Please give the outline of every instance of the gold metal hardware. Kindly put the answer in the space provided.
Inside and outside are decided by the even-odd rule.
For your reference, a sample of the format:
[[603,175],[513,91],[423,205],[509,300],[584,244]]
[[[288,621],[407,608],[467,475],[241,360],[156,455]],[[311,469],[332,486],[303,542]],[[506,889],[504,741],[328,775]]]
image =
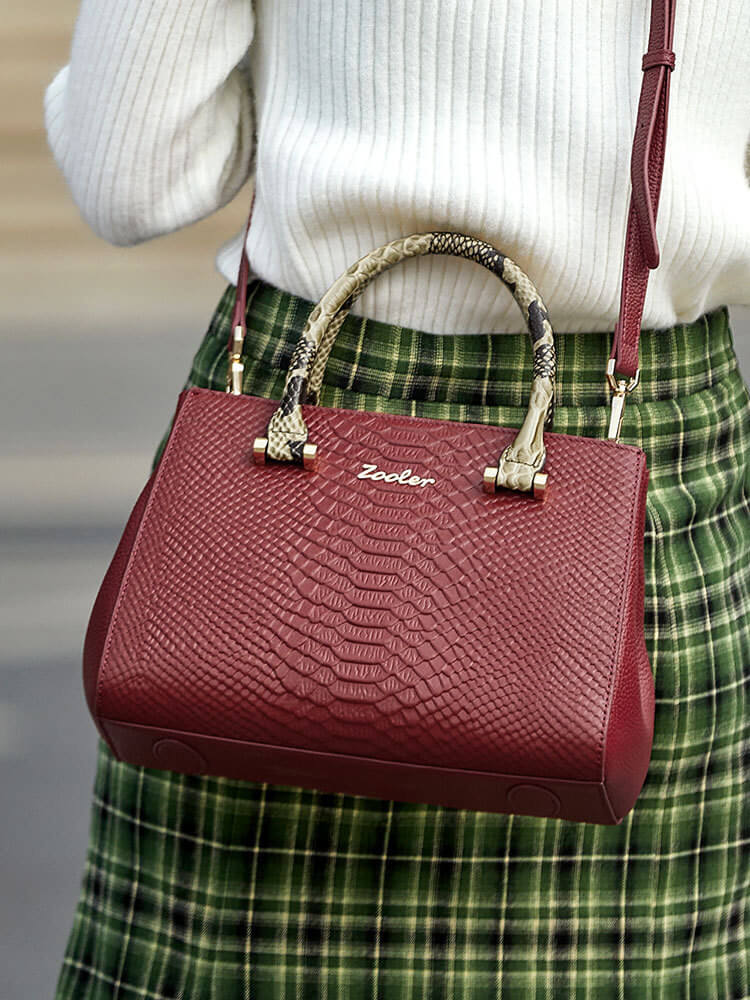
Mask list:
[[611,409],[610,420],[607,437],[615,441],[619,439],[624,411],[624,407],[627,389],[627,383],[623,378],[617,384],[614,390],[614,394],[611,401]]
[[[264,437],[255,437],[253,444],[253,459],[254,463],[260,465],[267,464],[267,458],[268,438]],[[313,444],[305,444],[303,448],[303,466],[307,469],[315,469],[317,458],[317,445]]]
[[610,358],[608,362],[606,371],[608,383],[613,392],[609,427],[607,437],[611,440],[618,440],[620,435],[625,405],[626,395],[633,391],[640,382],[640,369],[637,369],[635,375],[628,380],[624,378],[615,378],[615,359]]
[[241,359],[242,351],[244,343],[244,334],[242,326],[237,325],[234,329],[232,347],[229,358],[226,381],[226,392],[238,395],[242,395],[242,389],[244,370],[244,365]]
[[[535,472],[532,482],[532,492],[535,499],[544,500],[547,492],[549,477],[549,473],[539,472]],[[483,491],[487,493],[496,493],[498,490],[497,483],[498,467],[491,467],[489,466],[484,468],[483,481]]]
[[546,496],[548,484],[548,473],[538,472],[534,474],[533,483],[533,494],[536,499],[543,500]]
[[496,492],[496,480],[498,471],[498,467],[491,467],[487,466],[484,470],[483,477],[483,491],[492,494]]

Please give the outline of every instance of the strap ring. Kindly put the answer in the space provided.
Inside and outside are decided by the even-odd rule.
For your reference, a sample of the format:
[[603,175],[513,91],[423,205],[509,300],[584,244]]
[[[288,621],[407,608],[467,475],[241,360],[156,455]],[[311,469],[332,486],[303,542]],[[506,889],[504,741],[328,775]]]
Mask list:
[[642,57],[642,71],[658,66],[666,66],[670,71],[674,69],[675,65],[675,54],[673,50],[669,49],[660,49],[647,52]]

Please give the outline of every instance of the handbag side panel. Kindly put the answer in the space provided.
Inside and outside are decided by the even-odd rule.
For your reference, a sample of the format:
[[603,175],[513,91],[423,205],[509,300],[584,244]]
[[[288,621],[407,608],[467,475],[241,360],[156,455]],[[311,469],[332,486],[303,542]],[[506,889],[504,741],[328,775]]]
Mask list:
[[627,814],[636,802],[646,777],[653,743],[655,700],[655,685],[645,640],[644,625],[644,609],[645,593],[643,535],[644,531],[648,474],[644,460],[637,504],[632,514],[637,521],[628,569],[627,602],[620,642],[621,650],[609,714],[603,766],[603,780],[613,813],[619,821]]
[[[89,618],[83,646],[82,669],[84,694],[88,709],[102,737],[116,754],[115,749],[99,721],[97,709],[97,691],[100,667],[110,630],[114,613],[121,595],[122,585],[155,483],[169,445],[168,441],[157,464],[142,489],[132,509],[121,537],[101,584]],[[170,440],[176,424],[178,415],[188,395],[186,390],[179,395],[171,425]]]

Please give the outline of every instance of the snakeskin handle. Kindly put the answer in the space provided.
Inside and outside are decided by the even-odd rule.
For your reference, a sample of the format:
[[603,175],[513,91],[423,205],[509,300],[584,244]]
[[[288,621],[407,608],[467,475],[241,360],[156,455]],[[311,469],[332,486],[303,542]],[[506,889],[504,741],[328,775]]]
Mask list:
[[524,421],[512,443],[505,449],[492,469],[494,486],[534,493],[534,477],[542,469],[546,455],[543,437],[544,423],[551,417],[556,367],[554,336],[545,305],[529,277],[508,257],[484,241],[461,233],[436,231],[410,235],[381,246],[359,259],[331,285],[309,316],[291,359],[282,397],[269,422],[265,438],[257,438],[254,451],[257,460],[270,459],[304,464],[308,432],[300,406],[317,402],[325,367],[336,336],[352,304],[377,275],[410,257],[431,254],[446,254],[466,258],[480,263],[502,280],[512,293],[525,319],[533,347],[533,375],[529,404]]

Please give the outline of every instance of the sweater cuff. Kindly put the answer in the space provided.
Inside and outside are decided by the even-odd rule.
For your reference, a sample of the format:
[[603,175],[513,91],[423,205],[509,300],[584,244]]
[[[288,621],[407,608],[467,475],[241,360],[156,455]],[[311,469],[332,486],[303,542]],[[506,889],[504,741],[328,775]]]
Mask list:
[[65,102],[69,69],[69,65],[65,65],[56,74],[45,90],[43,102],[44,108],[44,121],[49,148],[58,167],[62,170],[68,154],[69,144],[65,126]]

